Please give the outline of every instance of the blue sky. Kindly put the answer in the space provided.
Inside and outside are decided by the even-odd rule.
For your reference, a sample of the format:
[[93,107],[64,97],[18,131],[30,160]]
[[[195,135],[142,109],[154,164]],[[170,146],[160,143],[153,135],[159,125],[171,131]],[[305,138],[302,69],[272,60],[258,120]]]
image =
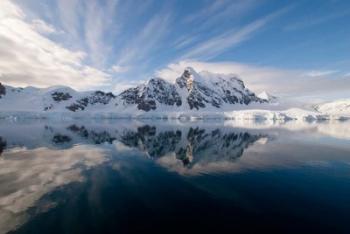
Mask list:
[[208,70],[212,72],[237,74],[256,92],[264,90],[286,96],[292,96],[298,93],[305,97],[318,99],[323,97],[334,98],[348,97],[350,89],[350,1],[320,1],[244,0],[240,1],[228,0],[171,0],[167,1],[153,0],[136,1],[126,0],[3,0],[0,4],[0,40],[3,44],[0,48],[0,59],[11,59],[10,63],[0,63],[0,81],[14,85],[31,85],[35,86],[68,85],[81,90],[98,88],[117,92],[125,88],[143,82],[153,75],[158,75],[172,81],[187,66],[192,66],[197,70]]

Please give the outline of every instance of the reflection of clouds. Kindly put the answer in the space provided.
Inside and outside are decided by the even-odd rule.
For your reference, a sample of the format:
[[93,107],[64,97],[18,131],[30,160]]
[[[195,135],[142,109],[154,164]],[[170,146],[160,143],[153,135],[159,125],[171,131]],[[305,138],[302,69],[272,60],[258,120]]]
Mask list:
[[348,121],[344,122],[335,122],[331,124],[320,124],[317,129],[319,133],[339,139],[350,140],[350,122]]
[[5,152],[0,159],[0,175],[1,179],[0,204],[0,229],[4,233],[14,228],[24,222],[29,218],[26,211],[36,203],[42,196],[58,187],[74,182],[79,182],[84,180],[82,173],[83,171],[103,163],[107,160],[106,154],[103,150],[88,146],[81,145],[65,150],[53,150],[45,148],[39,148],[31,150],[25,150],[23,151],[17,150]]

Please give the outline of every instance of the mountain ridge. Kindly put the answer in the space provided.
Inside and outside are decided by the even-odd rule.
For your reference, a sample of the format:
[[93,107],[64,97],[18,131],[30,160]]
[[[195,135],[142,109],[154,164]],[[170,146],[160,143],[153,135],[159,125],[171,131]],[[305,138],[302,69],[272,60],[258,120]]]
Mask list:
[[[260,98],[254,93],[245,87],[244,82],[236,77],[222,77],[222,75],[211,73],[198,73],[192,68],[186,68],[181,76],[176,79],[175,83],[171,83],[159,77],[152,78],[144,84],[131,88],[125,90],[117,95],[110,92],[97,91],[79,92],[69,87],[60,86],[41,89],[32,87],[22,88],[16,88],[0,84],[0,109],[16,110],[28,110],[49,112],[50,111],[69,111],[74,112],[85,111],[98,106],[102,109],[108,109],[111,111],[122,111],[123,109],[134,108],[142,112],[147,112],[165,109],[200,110],[214,108],[219,109],[230,104],[233,109],[235,104],[248,105],[251,103],[267,103],[268,101]],[[17,102],[25,102],[31,99],[31,103],[24,108],[20,105],[16,105],[16,98],[18,98]]]
[[57,118],[61,119],[70,118],[155,118],[178,119],[196,119],[219,118],[241,120],[263,120],[276,121],[303,120],[308,121],[338,119],[350,119],[350,100],[339,103],[335,102],[316,106],[305,105],[298,107],[298,105],[278,98],[266,92],[258,95],[248,89],[242,80],[233,75],[227,75],[205,72],[197,73],[193,68],[186,68],[181,76],[172,83],[156,76],[143,84],[125,90],[117,95],[110,92],[96,91],[79,92],[69,87],[58,86],[40,89],[35,87],[17,88],[0,84],[0,118]]

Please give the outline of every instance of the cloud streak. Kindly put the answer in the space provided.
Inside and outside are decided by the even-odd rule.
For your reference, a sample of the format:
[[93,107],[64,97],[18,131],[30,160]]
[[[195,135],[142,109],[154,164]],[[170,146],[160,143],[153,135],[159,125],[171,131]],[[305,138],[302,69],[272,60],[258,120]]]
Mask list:
[[251,38],[253,34],[267,25],[267,23],[287,11],[290,8],[283,8],[283,9],[268,15],[264,17],[254,21],[246,25],[239,29],[235,29],[221,34],[201,43],[190,50],[183,56],[182,55],[181,59],[186,59],[190,58],[193,59],[197,59],[208,60],[214,58],[229,49]]

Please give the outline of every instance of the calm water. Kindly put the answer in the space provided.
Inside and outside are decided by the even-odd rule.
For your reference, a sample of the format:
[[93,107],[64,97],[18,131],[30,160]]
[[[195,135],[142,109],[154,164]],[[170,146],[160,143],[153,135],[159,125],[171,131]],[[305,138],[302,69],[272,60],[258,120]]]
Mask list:
[[301,124],[291,122],[278,127],[261,123],[203,122],[188,123],[160,121],[136,122],[132,121],[70,122],[49,122],[41,121],[11,122],[1,121],[0,129],[0,233],[179,233],[254,233],[267,231],[285,233],[307,232],[350,233],[350,122]]

